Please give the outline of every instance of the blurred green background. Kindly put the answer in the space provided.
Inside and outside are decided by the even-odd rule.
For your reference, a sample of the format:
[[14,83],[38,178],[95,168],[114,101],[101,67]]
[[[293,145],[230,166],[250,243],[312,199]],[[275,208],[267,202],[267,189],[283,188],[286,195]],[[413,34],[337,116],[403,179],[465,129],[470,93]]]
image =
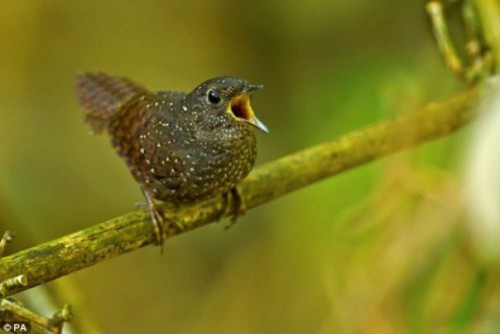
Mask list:
[[[153,90],[189,90],[210,77],[235,74],[266,87],[253,98],[254,109],[271,130],[271,135],[258,135],[260,164],[281,156],[446,97],[463,88],[446,69],[435,45],[422,1],[375,1],[347,0],[325,1],[1,1],[0,25],[0,230],[14,230],[18,236],[9,253],[71,233],[133,210],[135,203],[143,201],[140,191],[105,136],[90,136],[74,92],[75,75],[87,70],[127,76]],[[168,241],[163,256],[152,246],[94,266],[22,294],[31,307],[48,316],[53,311],[47,300],[59,308],[65,301],[73,305],[75,316],[72,331],[80,333],[450,333],[488,330],[500,324],[498,269],[483,266],[471,249],[460,202],[461,168],[468,131],[463,132],[345,173],[249,211],[234,228],[224,231],[225,222],[204,227]]]

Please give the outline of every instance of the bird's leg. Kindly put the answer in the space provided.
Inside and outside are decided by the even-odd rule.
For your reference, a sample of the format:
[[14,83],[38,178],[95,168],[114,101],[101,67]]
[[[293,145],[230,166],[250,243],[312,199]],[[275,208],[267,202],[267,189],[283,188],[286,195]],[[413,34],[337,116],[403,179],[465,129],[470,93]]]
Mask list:
[[225,227],[227,229],[233,226],[236,222],[239,217],[243,215],[246,211],[246,206],[243,200],[240,192],[238,188],[234,186],[230,191],[223,194],[224,198],[224,202],[225,208],[222,215],[223,215],[227,212],[228,200],[229,194],[232,198],[233,208],[233,214],[230,220],[230,224]]
[[220,212],[220,213],[217,218],[217,222],[221,220],[228,211],[229,209],[229,193],[231,192],[226,192],[222,194],[222,209]]
[[160,246],[163,253],[163,244],[166,236],[177,233],[183,230],[184,226],[179,222],[175,220],[165,216],[162,212],[157,206],[153,198],[150,193],[146,190],[142,189],[151,218],[154,226],[155,244]]
[[158,208],[156,204],[151,196],[148,191],[142,189],[146,202],[154,227],[155,240],[155,244],[162,247],[164,240],[164,235],[165,233],[163,225],[164,221],[164,217]]

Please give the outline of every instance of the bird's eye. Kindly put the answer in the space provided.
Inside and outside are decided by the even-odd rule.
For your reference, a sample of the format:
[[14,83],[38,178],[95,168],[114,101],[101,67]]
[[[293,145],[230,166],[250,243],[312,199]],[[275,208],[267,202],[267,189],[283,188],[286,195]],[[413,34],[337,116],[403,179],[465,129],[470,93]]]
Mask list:
[[215,90],[210,90],[208,93],[208,99],[210,103],[214,104],[218,104],[221,100],[221,96],[219,92]]

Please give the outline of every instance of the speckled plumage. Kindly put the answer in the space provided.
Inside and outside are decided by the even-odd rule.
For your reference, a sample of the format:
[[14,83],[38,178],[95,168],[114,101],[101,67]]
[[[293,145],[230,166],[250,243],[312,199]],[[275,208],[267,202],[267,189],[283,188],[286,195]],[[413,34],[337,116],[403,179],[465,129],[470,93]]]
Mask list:
[[113,145],[120,156],[124,158],[133,176],[137,180],[146,196],[176,204],[193,202],[229,192],[249,173],[254,164],[256,156],[256,142],[253,129],[257,127],[267,132],[266,128],[255,116],[249,104],[250,93],[261,86],[249,85],[244,79],[233,77],[222,77],[209,80],[200,85],[188,94],[177,92],[163,92],[153,93],[123,77],[115,77],[100,73],[86,73],[79,77],[77,83],[77,91],[81,104],[88,109],[86,119],[96,133],[106,128],[111,137]]

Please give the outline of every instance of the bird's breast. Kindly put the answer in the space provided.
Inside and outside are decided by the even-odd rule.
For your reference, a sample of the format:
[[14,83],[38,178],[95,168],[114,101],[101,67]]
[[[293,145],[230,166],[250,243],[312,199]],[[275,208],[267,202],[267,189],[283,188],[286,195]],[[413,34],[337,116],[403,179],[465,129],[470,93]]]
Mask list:
[[213,140],[209,142],[200,143],[188,149],[184,148],[178,151],[172,151],[169,156],[168,163],[158,167],[156,175],[151,175],[152,183],[152,192],[157,199],[176,203],[189,202],[200,200],[224,193],[233,188],[247,176],[254,164],[256,156],[256,143],[253,134],[247,137],[235,139],[230,145],[225,141]]

